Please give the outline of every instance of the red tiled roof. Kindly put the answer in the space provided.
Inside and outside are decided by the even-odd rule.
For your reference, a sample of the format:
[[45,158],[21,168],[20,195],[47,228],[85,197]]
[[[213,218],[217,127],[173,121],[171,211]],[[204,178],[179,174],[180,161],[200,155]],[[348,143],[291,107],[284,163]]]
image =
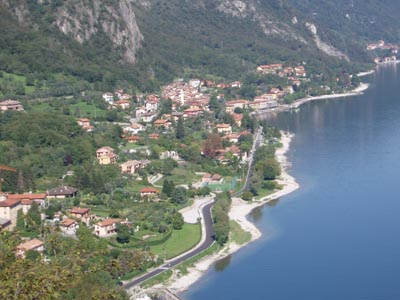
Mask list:
[[103,221],[96,224],[97,225],[101,227],[104,227],[112,225],[116,223],[119,223],[125,220],[121,219],[118,219],[108,218]]
[[16,206],[20,204],[21,202],[21,200],[19,199],[8,199],[4,201],[0,201],[0,207],[9,207],[11,208]]
[[140,193],[159,193],[159,190],[151,187],[145,187],[147,188],[142,188],[140,191]]
[[90,208],[85,208],[75,207],[71,209],[70,212],[72,214],[85,214],[90,212]]
[[61,222],[61,225],[65,227],[69,227],[74,224],[77,223],[76,221],[72,219],[67,218],[65,219]]

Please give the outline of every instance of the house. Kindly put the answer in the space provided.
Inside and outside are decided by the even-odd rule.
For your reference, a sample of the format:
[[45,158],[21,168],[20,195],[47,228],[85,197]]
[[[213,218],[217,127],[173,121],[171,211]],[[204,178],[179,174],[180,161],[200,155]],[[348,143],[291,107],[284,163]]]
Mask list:
[[153,133],[149,135],[149,139],[156,140],[160,139],[159,138],[159,134],[155,133]]
[[115,106],[120,108],[124,110],[127,109],[131,108],[130,107],[131,102],[128,100],[120,100],[114,103]]
[[147,188],[143,188],[140,190],[140,194],[142,198],[148,198],[157,196],[160,192],[158,189],[151,187],[145,187]]
[[156,118],[157,114],[153,112],[147,112],[149,113],[145,113],[141,115],[141,120],[146,123],[150,123]]
[[124,90],[122,89],[118,89],[120,90],[116,90],[114,93],[118,99],[120,99],[124,93]]
[[102,95],[103,99],[109,104],[112,105],[114,102],[114,97],[112,93],[106,93]]
[[41,241],[35,238],[26,242],[24,242],[20,244],[16,247],[16,256],[21,258],[25,258],[27,252],[30,251],[38,251],[41,255],[44,251],[44,243]]
[[298,77],[306,77],[307,75],[306,71],[304,66],[298,66],[294,68],[294,75]]
[[171,124],[171,122],[169,120],[159,119],[155,121],[154,121],[153,125],[158,129],[164,127],[166,129],[170,128]]
[[89,223],[91,219],[90,208],[85,208],[75,207],[70,210],[69,214],[73,217],[87,224],[89,224]]
[[201,80],[199,79],[192,79],[189,81],[189,85],[194,88],[196,88],[200,87],[201,83]]
[[134,123],[129,126],[123,128],[123,131],[126,133],[137,134],[145,130],[145,126],[141,124],[137,123]]
[[128,143],[137,143],[140,139],[140,137],[136,135],[131,135],[133,136],[126,136],[125,139]]
[[86,118],[81,118],[77,120],[78,125],[82,127],[82,129],[88,132],[91,132],[92,131],[94,127],[90,125],[90,119]]
[[221,183],[223,182],[223,178],[222,176],[218,174],[214,174],[213,176],[212,174],[211,181],[209,182],[214,183]]
[[59,186],[61,187],[54,188],[47,191],[47,198],[67,198],[74,197],[77,195],[77,191],[79,191],[75,188],[66,186]]
[[0,103],[0,111],[5,111],[9,110],[16,111],[22,111],[24,110],[22,105],[21,102],[13,100],[6,100],[1,102]]
[[225,105],[226,108],[226,112],[231,113],[237,108],[241,108],[242,109],[246,108],[248,101],[243,99],[239,99],[237,100],[227,101]]
[[159,98],[157,98],[154,96],[150,98],[147,98],[146,100],[145,107],[148,112],[153,112],[158,110],[159,104]]
[[205,183],[209,183],[211,180],[212,175],[209,173],[205,173],[202,177],[202,182]]
[[112,235],[116,233],[117,225],[118,224],[123,222],[125,220],[121,219],[118,219],[108,218],[96,224],[95,223],[95,228],[94,230],[96,235],[100,237],[106,237]]
[[118,156],[114,153],[114,149],[108,146],[106,146],[99,148],[96,152],[96,156],[98,160],[99,164],[103,165],[107,165],[116,163],[117,157]]
[[263,74],[274,74],[278,71],[282,69],[283,65],[281,64],[270,64],[268,65],[261,65],[257,67],[257,72],[259,72]]
[[183,117],[184,119],[188,118],[197,117],[203,114],[203,110],[202,109],[190,108],[185,110],[184,111]]
[[23,212],[25,215],[29,211],[33,202],[34,202],[39,206],[43,208],[45,205],[45,200],[48,194],[44,193],[35,194],[31,193],[26,193],[24,194],[11,194],[7,195],[7,199],[20,200]]
[[75,235],[76,231],[79,227],[78,222],[74,220],[69,218],[64,218],[60,223],[60,228],[63,233],[69,235]]
[[218,132],[218,133],[223,134],[231,134],[232,132],[232,128],[230,124],[218,124],[217,123],[216,128]]
[[231,83],[230,82],[230,87],[233,88],[241,88],[242,84],[243,83],[239,81],[235,81]]
[[170,158],[175,160],[179,160],[180,158],[178,152],[174,151],[165,151],[160,154],[160,159],[165,159]]
[[[0,201],[0,218],[3,219],[3,224],[7,224],[10,223],[7,227],[8,230],[14,230],[12,229],[16,226],[17,218],[17,214],[20,209],[22,209],[21,200],[19,199],[8,199],[7,196],[6,197],[2,197],[2,201]],[[8,220],[10,222],[8,222],[4,220]]]
[[240,136],[240,134],[234,133],[227,135],[223,137],[223,139],[227,139],[229,142],[234,143],[238,143]]
[[205,173],[202,178],[202,182],[207,184],[210,183],[222,183],[223,181],[223,177],[221,175],[217,174],[211,175],[213,174]]
[[121,173],[130,174],[134,174],[141,166],[141,165],[140,161],[134,160],[130,160],[126,162],[120,164]]

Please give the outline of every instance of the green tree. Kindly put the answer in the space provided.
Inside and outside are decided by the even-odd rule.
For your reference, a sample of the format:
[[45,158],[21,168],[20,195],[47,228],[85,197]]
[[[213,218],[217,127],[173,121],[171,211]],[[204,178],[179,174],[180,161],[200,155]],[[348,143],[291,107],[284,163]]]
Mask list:
[[129,243],[131,238],[132,232],[129,226],[125,224],[122,224],[118,223],[117,226],[117,236],[116,238],[119,243],[124,244]]
[[39,207],[37,203],[33,202],[31,205],[31,207],[26,216],[26,230],[30,232],[35,232],[39,233],[39,231],[41,223],[41,216]]
[[184,220],[182,214],[178,212],[175,212],[172,217],[172,225],[175,230],[180,230],[182,229],[184,224]]
[[247,191],[242,194],[242,199],[246,201],[251,201],[253,197],[253,194],[249,191]]
[[162,193],[166,194],[169,197],[171,197],[173,192],[175,188],[175,184],[174,184],[173,180],[165,179],[163,183]]
[[23,211],[21,208],[19,211],[18,209],[17,216],[17,221],[16,226],[19,231],[24,231],[25,229],[25,217],[23,213]]
[[178,119],[176,133],[176,138],[180,140],[184,138],[185,136],[185,130],[183,122],[183,118],[181,117]]
[[187,200],[186,189],[182,187],[178,187],[174,189],[171,195],[171,202],[178,204],[183,204],[187,202]]

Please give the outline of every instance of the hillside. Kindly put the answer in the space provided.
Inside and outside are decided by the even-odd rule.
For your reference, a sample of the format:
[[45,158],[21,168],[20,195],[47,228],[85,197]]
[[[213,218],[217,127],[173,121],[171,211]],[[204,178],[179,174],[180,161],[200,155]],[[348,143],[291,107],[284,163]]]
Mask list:
[[[366,62],[370,60],[364,52],[366,35],[361,40],[353,38],[358,34],[356,23],[342,32],[336,25],[341,23],[333,17],[337,12],[339,17],[343,15],[338,6],[331,8],[327,2],[305,1],[295,2],[278,0],[262,1],[200,0],[196,1],[158,0],[129,0],[113,1],[83,0],[52,1],[0,0],[0,68],[7,72],[22,75],[31,74],[38,78],[50,79],[55,73],[73,77],[95,85],[97,89],[105,90],[112,86],[133,86],[144,91],[155,90],[162,84],[178,76],[182,77],[199,75],[235,79],[242,77],[258,64],[277,62],[299,63],[304,61],[316,69],[349,68],[348,62]],[[370,1],[366,6],[373,10],[376,1]],[[322,13],[328,10],[336,12],[327,17]],[[318,10],[318,15],[312,14],[313,9]],[[377,33],[370,37],[379,37]]]

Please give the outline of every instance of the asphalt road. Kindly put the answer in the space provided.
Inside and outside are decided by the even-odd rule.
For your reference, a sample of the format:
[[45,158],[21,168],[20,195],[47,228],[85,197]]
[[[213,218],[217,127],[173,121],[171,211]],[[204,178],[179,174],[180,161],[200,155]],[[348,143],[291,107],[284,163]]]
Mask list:
[[140,277],[134,279],[128,283],[124,284],[123,286],[126,290],[136,285],[138,285],[147,280],[179,264],[196,255],[210,247],[214,243],[215,239],[215,235],[213,227],[212,217],[211,214],[211,210],[213,203],[209,203],[202,208],[202,213],[204,220],[205,225],[206,237],[204,241],[201,245],[185,254],[175,259],[170,260],[166,263],[155,269],[147,273]]
[[249,159],[248,172],[247,174],[245,183],[240,191],[236,192],[233,196],[235,196],[235,197],[239,195],[245,191],[250,187],[250,183],[254,168],[254,156],[256,151],[260,146],[262,139],[262,137],[263,127],[260,126],[254,140],[253,145]]

